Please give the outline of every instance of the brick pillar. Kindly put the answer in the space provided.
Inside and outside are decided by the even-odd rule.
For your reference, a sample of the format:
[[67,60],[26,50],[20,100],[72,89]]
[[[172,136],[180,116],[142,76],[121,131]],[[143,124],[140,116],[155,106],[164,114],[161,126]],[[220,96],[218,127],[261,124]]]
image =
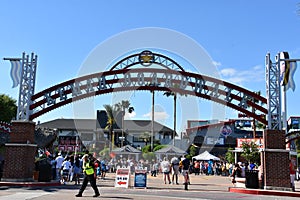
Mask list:
[[35,123],[26,121],[12,121],[12,129],[9,142],[5,144],[5,155],[4,160],[5,158],[3,173],[2,181],[33,181],[33,172],[35,167],[34,162],[37,146],[34,142],[34,137]]
[[9,143],[31,143],[31,144],[35,143],[34,138],[35,123],[34,122],[24,121],[12,121],[12,125],[10,137]]
[[285,131],[277,130],[264,130],[264,144],[265,146],[263,152],[263,160],[264,182],[264,189],[287,190],[291,190],[290,182],[289,165],[289,152],[286,148],[285,141]]

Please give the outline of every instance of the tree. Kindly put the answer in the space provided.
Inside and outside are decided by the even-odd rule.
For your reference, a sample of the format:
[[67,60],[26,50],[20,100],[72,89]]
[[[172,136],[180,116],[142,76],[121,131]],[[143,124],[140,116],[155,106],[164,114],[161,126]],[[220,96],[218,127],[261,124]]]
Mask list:
[[132,113],[134,110],[134,108],[132,107],[130,107],[130,102],[127,100],[122,100],[122,101],[116,104],[115,103],[116,111],[120,112],[119,111],[123,112],[122,113],[122,133],[121,148],[124,144],[124,120],[125,112],[127,109],[128,113]]
[[153,150],[153,152],[157,151],[163,148],[167,147],[167,145],[156,145]]
[[[110,149],[111,152],[114,142],[114,136],[113,132],[114,126],[116,123],[116,118],[115,118],[120,111],[122,112],[122,137],[123,135],[123,130],[124,122],[123,124],[124,119],[125,109],[127,109],[129,113],[133,112],[135,108],[131,107],[129,101],[123,101],[122,99],[122,101],[113,105],[104,105],[107,115],[107,125],[105,129],[108,129],[109,131]],[[122,140],[123,142],[123,139]]]
[[[143,148],[142,146],[142,153],[145,153],[152,152],[151,150],[151,146],[149,143],[147,146],[146,144]],[[155,143],[153,144],[154,148],[153,146],[153,152],[156,151],[166,146],[164,145],[160,145],[159,143]]]
[[154,152],[149,152],[145,153],[142,153],[142,157],[146,160],[151,161],[151,160],[155,160],[156,156],[155,156]]
[[191,146],[190,146],[189,150],[189,154],[191,157],[196,156],[198,152],[198,148],[193,145]]
[[248,162],[248,163],[253,162],[258,162],[260,158],[260,154],[259,152],[258,145],[256,145],[252,140],[250,143],[244,142],[242,144],[242,151],[241,156],[245,158]]
[[228,150],[225,155],[225,158],[228,163],[234,163],[235,162],[235,158],[234,153],[230,150],[233,150],[233,148],[228,148]]
[[15,100],[8,96],[4,94],[0,94],[0,121],[6,122],[10,123],[12,119],[16,118],[17,110],[16,100]]
[[105,148],[99,152],[99,157],[100,155],[102,159],[107,159],[108,160],[110,158],[110,154],[109,156],[110,152],[109,148]]
[[109,105],[104,105],[105,110],[106,110],[108,120],[107,118],[107,126],[104,128],[109,130],[109,143],[110,141],[109,148],[109,149],[111,153],[113,142],[114,142],[113,139],[113,127],[115,123],[115,119],[114,117],[116,113],[116,111],[115,111],[113,106]]

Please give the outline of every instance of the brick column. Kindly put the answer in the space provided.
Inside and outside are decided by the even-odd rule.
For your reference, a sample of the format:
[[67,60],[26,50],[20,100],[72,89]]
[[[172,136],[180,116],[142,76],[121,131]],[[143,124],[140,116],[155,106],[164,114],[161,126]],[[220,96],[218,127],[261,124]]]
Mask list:
[[34,162],[37,146],[34,142],[34,138],[35,124],[34,122],[24,121],[12,121],[12,128],[9,143],[5,143],[5,158],[4,167],[2,181],[33,181]]
[[289,165],[289,152],[286,148],[285,141],[285,131],[275,130],[264,130],[264,143],[265,147],[263,151],[263,161],[264,183],[264,189],[287,190],[291,190],[290,182]]
[[9,143],[31,143],[31,144],[35,143],[34,138],[35,123],[34,122],[24,121],[12,121],[12,125],[10,137]]

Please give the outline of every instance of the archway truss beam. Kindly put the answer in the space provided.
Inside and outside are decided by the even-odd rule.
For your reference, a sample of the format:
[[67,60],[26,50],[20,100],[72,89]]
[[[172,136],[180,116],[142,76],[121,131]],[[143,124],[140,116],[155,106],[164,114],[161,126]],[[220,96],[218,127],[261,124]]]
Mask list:
[[[131,91],[135,90],[164,91],[171,91],[179,94],[195,96],[216,102],[234,109],[246,114],[263,123],[268,124],[264,116],[269,112],[261,104],[266,104],[267,100],[263,97],[253,92],[227,82],[214,78],[194,73],[174,70],[170,69],[146,68],[127,68],[102,72],[89,75],[70,80],[44,90],[32,96],[32,105],[29,107],[32,111],[31,120],[52,110],[75,101],[94,96],[115,92]],[[252,112],[253,108],[258,114]]]

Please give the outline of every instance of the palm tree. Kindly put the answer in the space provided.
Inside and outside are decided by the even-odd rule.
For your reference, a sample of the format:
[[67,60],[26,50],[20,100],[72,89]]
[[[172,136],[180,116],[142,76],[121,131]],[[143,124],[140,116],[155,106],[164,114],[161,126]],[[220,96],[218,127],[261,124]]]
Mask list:
[[114,106],[108,105],[104,105],[104,107],[106,111],[108,119],[107,120],[107,126],[104,128],[109,130],[109,142],[110,142],[109,147],[110,153],[112,150],[112,146],[114,141],[113,136],[113,127],[115,123],[115,116],[116,112],[114,108]]
[[122,134],[121,147],[123,146],[124,142],[124,119],[126,109],[129,113],[131,113],[135,110],[134,109],[133,107],[130,107],[130,102],[127,100],[122,100],[122,101],[116,104],[115,103],[116,111],[118,112],[122,111]]

